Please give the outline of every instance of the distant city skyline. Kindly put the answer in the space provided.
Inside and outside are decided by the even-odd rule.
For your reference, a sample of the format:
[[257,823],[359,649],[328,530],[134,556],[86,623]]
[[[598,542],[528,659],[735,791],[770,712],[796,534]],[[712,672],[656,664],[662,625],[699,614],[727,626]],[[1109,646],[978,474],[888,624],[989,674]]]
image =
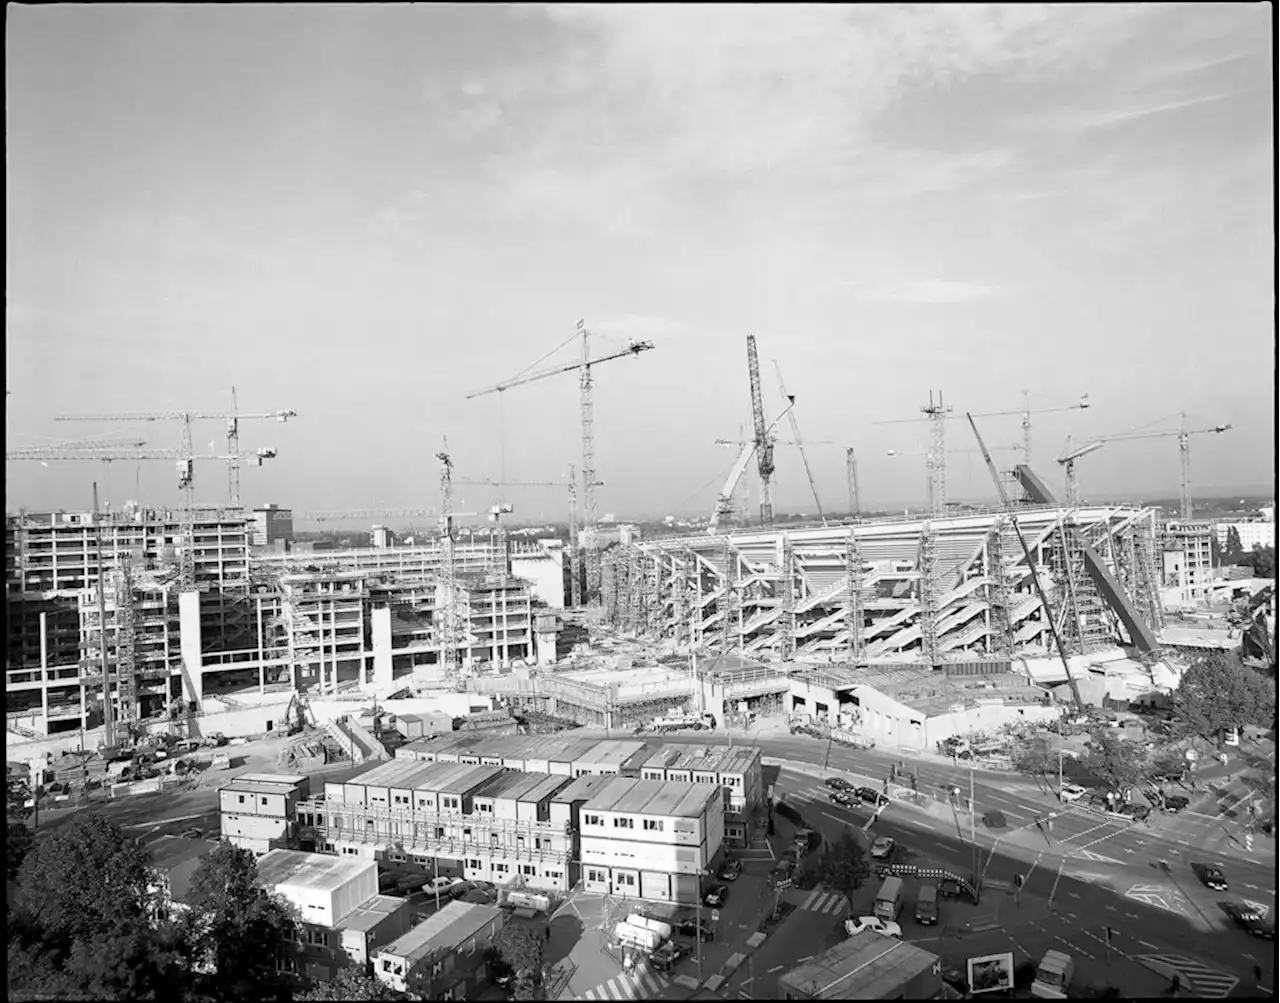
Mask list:
[[[7,448],[97,437],[177,447],[178,423],[54,422],[54,414],[229,409],[234,385],[242,413],[296,408],[296,421],[241,423],[241,448],[277,447],[278,457],[242,471],[244,504],[270,499],[296,509],[436,507],[439,451],[446,435],[458,476],[555,481],[582,464],[576,371],[469,401],[466,394],[531,368],[575,362],[574,325],[584,318],[599,355],[642,337],[656,349],[594,369],[599,511],[648,515],[709,513],[735,453],[714,443],[751,430],[745,335],[757,337],[766,413],[780,411],[779,362],[825,508],[847,509],[843,447],[856,447],[864,509],[924,504],[923,456],[927,425],[876,423],[914,417],[939,388],[956,413],[1001,410],[1064,408],[1089,393],[1090,410],[1033,415],[1034,468],[1059,489],[1063,443],[1141,428],[1233,423],[1233,431],[1192,441],[1193,493],[1213,496],[1270,476],[1275,456],[1273,27],[1271,7],[1244,4],[970,5],[84,5],[12,6],[7,23]],[[94,480],[103,502],[174,506],[178,499],[172,462],[65,463],[9,462],[7,509],[89,508]],[[1108,445],[1079,465],[1084,498],[1176,497],[1179,473],[1174,439]],[[949,422],[948,496],[995,502],[989,479],[964,421]],[[796,449],[778,445],[775,507],[786,512],[813,506]],[[568,509],[552,489],[512,489],[517,519]],[[195,471],[198,502],[227,500],[226,466],[202,460]],[[979,422],[989,446],[1021,443],[1017,416]],[[196,452],[225,453],[225,427],[217,420],[194,427]],[[493,493],[458,487],[469,508],[491,505]]]

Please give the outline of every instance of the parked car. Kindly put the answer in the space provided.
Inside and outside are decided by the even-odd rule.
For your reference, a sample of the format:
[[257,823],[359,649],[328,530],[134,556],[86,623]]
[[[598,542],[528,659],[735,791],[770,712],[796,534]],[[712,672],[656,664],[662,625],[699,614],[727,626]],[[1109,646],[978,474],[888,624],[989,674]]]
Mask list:
[[855,792],[857,796],[861,801],[877,806],[886,805],[891,803],[891,798],[881,791],[868,787],[858,787]]
[[848,791],[853,789],[853,785],[842,778],[836,777],[826,778],[824,782],[827,787],[835,791]]
[[715,940],[715,932],[710,926],[695,919],[688,919],[673,923],[673,933],[691,939],[696,937],[704,942]]
[[1249,907],[1233,903],[1228,910],[1233,920],[1243,929],[1251,935],[1260,939],[1275,940],[1275,922],[1268,921],[1266,917],[1256,910]]
[[460,879],[452,877],[440,876],[427,880],[423,886],[423,891],[433,895],[437,892],[446,893],[456,885],[462,883]]
[[716,875],[723,881],[735,881],[741,873],[742,869],[742,861],[736,858],[727,858],[720,866]]
[[1215,865],[1204,865],[1202,868],[1202,882],[1210,889],[1221,891],[1228,891],[1228,884],[1221,868]]
[[1168,813],[1177,813],[1189,807],[1190,801],[1187,797],[1180,795],[1172,795],[1164,798],[1160,809]]
[[1070,803],[1077,802],[1088,794],[1088,790],[1080,785],[1072,784],[1064,784],[1059,793],[1060,800],[1065,803]]
[[203,829],[197,827],[184,830],[181,834],[181,838],[188,839],[202,839],[205,833]]
[[671,941],[666,941],[649,955],[649,960],[655,971],[664,973],[669,972],[680,959],[684,956],[684,952],[678,945]]
[[1126,804],[1119,808],[1118,813],[1133,820],[1135,822],[1140,822],[1149,817],[1151,809],[1148,806],[1139,804]]
[[893,857],[896,846],[894,839],[887,837],[880,837],[874,841],[870,849],[870,854],[873,859],[882,860],[887,860]]
[[832,803],[845,807],[853,807],[856,802],[854,797],[843,791],[832,791],[830,795],[830,799]]
[[885,936],[898,939],[902,938],[902,928],[897,922],[883,920],[872,915],[855,918],[845,919],[844,925],[847,935],[852,936],[869,930]]
[[727,898],[728,888],[726,884],[715,884],[710,887],[703,896],[703,904],[712,908],[718,908],[722,906]]

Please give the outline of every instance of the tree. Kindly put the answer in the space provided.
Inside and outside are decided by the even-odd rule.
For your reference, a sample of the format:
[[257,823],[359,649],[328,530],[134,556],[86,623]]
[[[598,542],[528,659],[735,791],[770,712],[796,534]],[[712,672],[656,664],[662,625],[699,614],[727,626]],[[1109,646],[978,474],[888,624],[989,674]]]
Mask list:
[[393,1001],[407,999],[405,995],[392,989],[374,977],[355,967],[340,969],[332,981],[318,983],[311,988],[294,996],[297,1001],[356,1001]]
[[1052,770],[1056,769],[1057,757],[1050,747],[1047,738],[1038,735],[1014,748],[1013,757],[1014,768],[1019,772],[1034,779],[1038,787],[1043,787],[1046,782],[1046,777]]
[[10,881],[17,878],[22,864],[34,845],[34,838],[31,830],[24,822],[11,820],[7,824],[7,876]]
[[536,992],[541,987],[544,940],[526,926],[506,925],[494,938],[493,946],[499,958],[512,972],[516,999],[528,1000],[536,998]]
[[852,907],[853,895],[872,873],[867,852],[850,829],[845,828],[835,841],[826,843],[817,870],[820,882],[828,887],[845,895]]
[[1123,791],[1134,785],[1143,773],[1143,750],[1133,743],[1124,741],[1111,728],[1099,727],[1091,732],[1083,764],[1092,773],[1107,784],[1110,791]]
[[1243,554],[1244,550],[1238,528],[1232,524],[1227,531],[1223,555],[1224,563],[1236,563]]
[[183,938],[193,961],[207,974],[201,981],[218,998],[288,999],[290,991],[289,981],[277,971],[278,956],[296,942],[300,928],[291,904],[262,887],[253,853],[224,842],[203,858],[192,879],[181,924]]
[[1184,673],[1174,697],[1174,715],[1192,733],[1221,747],[1222,740],[1230,729],[1246,725],[1269,727],[1274,723],[1277,704],[1274,682],[1258,672],[1243,665],[1236,655],[1214,654],[1197,660]]
[[26,819],[32,814],[33,809],[26,806],[26,801],[32,798],[28,782],[25,778],[8,775],[7,780],[7,795],[6,814],[9,819]]
[[1251,552],[1235,563],[1251,567],[1254,577],[1260,578],[1277,578],[1276,564],[1276,547],[1264,547],[1256,544]]

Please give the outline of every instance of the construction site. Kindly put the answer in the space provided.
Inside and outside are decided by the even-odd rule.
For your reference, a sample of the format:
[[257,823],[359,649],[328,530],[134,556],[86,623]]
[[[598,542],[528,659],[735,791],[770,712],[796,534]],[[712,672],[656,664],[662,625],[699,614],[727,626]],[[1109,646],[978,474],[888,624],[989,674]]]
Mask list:
[[[69,421],[181,422],[183,443],[175,451],[93,441],[7,451],[8,460],[177,460],[182,504],[172,511],[129,506],[92,511],[6,517],[7,716],[11,741],[103,727],[107,745],[125,728],[193,725],[200,717],[240,706],[291,706],[295,696],[475,694],[484,710],[495,702],[582,725],[635,730],[678,719],[714,723],[805,708],[836,723],[849,714],[848,694],[886,672],[915,674],[935,701],[943,692],[927,680],[968,675],[992,679],[991,688],[1012,692],[1011,673],[1030,685],[1071,684],[1096,657],[1159,660],[1168,603],[1200,601],[1209,589],[1211,525],[1193,520],[1188,453],[1190,436],[1227,431],[1230,425],[1119,434],[1064,451],[1065,504],[1030,467],[1032,407],[967,416],[1000,500],[993,508],[953,504],[947,495],[946,425],[956,419],[939,394],[920,409],[929,431],[924,504],[915,516],[864,518],[855,450],[845,447],[849,505],[838,517],[824,511],[780,370],[781,414],[766,420],[755,337],[746,338],[753,435],[734,443],[740,450],[706,522],[683,534],[608,537],[597,515],[593,367],[653,349],[648,341],[592,358],[585,326],[578,324],[582,361],[541,370],[469,395],[473,398],[562,373],[578,375],[582,432],[581,467],[564,481],[507,482],[456,478],[447,444],[438,454],[439,496],[436,508],[300,512],[274,506],[247,511],[240,501],[240,466],[276,457],[274,447],[240,452],[239,423],[252,418],[285,421],[296,411],[63,415]],[[1075,464],[1108,441],[1176,435],[1182,460],[1181,519],[1165,522],[1154,507],[1080,502]],[[439,524],[434,539],[402,543],[375,525],[370,547],[315,552],[291,546],[293,520],[429,516]],[[511,541],[502,490],[518,485],[557,487],[568,494],[567,536]],[[774,449],[783,444],[799,447],[818,516],[806,522],[776,525],[773,508]],[[490,484],[497,490],[487,538],[460,541],[452,495],[454,483]],[[1022,418],[1024,462],[1000,472],[973,419],[1008,415]],[[202,507],[194,501],[195,464],[212,460],[228,464],[228,504]],[[227,453],[205,456],[194,453],[192,424],[203,419],[227,421]],[[753,461],[759,484],[759,518],[746,526],[739,502]],[[780,441],[776,430],[785,417],[794,438]],[[1040,410],[1077,411],[1088,407],[1087,395],[1077,404]]]

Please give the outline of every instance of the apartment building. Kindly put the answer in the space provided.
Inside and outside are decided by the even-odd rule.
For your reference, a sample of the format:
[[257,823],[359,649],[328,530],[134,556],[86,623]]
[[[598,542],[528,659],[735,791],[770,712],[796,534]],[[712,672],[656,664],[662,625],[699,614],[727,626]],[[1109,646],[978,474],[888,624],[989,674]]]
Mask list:
[[375,953],[411,928],[410,908],[407,900],[378,894],[377,865],[371,861],[334,857],[277,848],[258,860],[258,873],[263,886],[287,900],[297,909],[300,919],[299,940],[282,960],[282,967],[310,980],[330,981],[340,969],[353,966],[367,972]]
[[756,747],[695,746],[635,740],[611,740],[521,736],[495,739],[457,733],[408,743],[395,751],[398,759],[500,765],[514,770],[560,774],[565,776],[608,775],[675,782],[716,784],[723,790],[726,844],[742,846],[749,842],[751,821],[758,816],[764,804],[761,755]]
[[326,782],[324,797],[306,800],[297,805],[301,844],[327,853],[399,862],[410,861],[430,868],[436,873],[503,883],[515,881],[529,887],[566,892],[576,879],[574,834],[569,812],[556,809],[552,800],[570,781],[569,777],[546,774],[517,774],[500,766],[463,763],[421,763],[393,759],[342,783]]
[[1165,527],[1163,545],[1164,589],[1173,591],[1169,598],[1179,602],[1192,603],[1204,598],[1210,590],[1213,580],[1212,542],[1215,531],[1211,522],[1170,522]]
[[475,998],[476,992],[488,978],[487,952],[506,923],[506,914],[496,907],[473,903],[451,902],[413,928],[379,950],[374,959],[374,975],[388,987],[416,999],[459,1000]]
[[581,807],[581,857],[585,889],[621,896],[694,904],[701,896],[703,876],[720,860],[724,838],[724,797],[716,786],[705,784],[610,777]]
[[290,543],[294,540],[293,515],[292,509],[283,508],[273,503],[252,510],[251,517],[250,541],[252,546],[259,548],[273,546],[279,541]]
[[245,773],[236,777],[219,789],[219,801],[222,839],[261,856],[275,849],[297,846],[297,822],[299,806],[310,794],[310,778],[298,775]]
[[1229,533],[1233,528],[1238,535],[1242,549],[1246,552],[1251,551],[1255,546],[1266,547],[1274,547],[1276,538],[1274,521],[1237,521],[1235,522],[1219,522],[1214,524],[1214,530],[1218,544],[1225,547]]

